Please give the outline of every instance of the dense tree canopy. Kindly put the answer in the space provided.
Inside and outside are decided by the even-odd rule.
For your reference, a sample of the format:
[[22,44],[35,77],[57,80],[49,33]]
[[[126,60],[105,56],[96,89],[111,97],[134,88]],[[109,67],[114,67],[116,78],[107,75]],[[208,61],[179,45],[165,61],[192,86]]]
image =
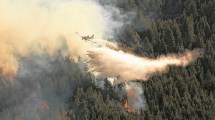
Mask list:
[[[167,74],[152,77],[147,82],[141,82],[144,90],[144,94],[147,100],[147,109],[139,114],[127,112],[122,106],[123,101],[118,96],[108,82],[105,84],[105,88],[98,88],[93,83],[93,76],[89,73],[82,70],[78,67],[78,63],[75,63],[68,57],[63,58],[57,54],[52,57],[48,55],[40,56],[35,55],[31,56],[27,59],[19,58],[23,63],[24,67],[28,68],[31,73],[26,73],[24,77],[21,75],[14,78],[20,83],[13,83],[17,87],[8,86],[2,81],[0,81],[0,119],[20,119],[16,117],[20,115],[23,119],[69,119],[86,120],[90,119],[97,120],[105,119],[109,120],[126,119],[124,120],[143,119],[147,120],[176,119],[214,120],[215,116],[215,27],[215,0],[120,0],[113,2],[125,13],[132,11],[136,13],[136,16],[130,24],[125,26],[123,30],[116,37],[119,42],[121,47],[127,49],[140,56],[155,57],[163,54],[184,52],[187,49],[191,49],[200,48],[204,50],[204,56],[185,68],[179,67],[171,67]],[[36,105],[45,100],[49,103],[48,112],[38,112],[37,107],[33,109]],[[55,70],[49,71],[33,59],[36,58],[42,61],[47,61],[48,65]],[[12,106],[20,105],[24,105],[34,99],[35,102],[28,106],[24,106],[28,112],[21,113],[20,106],[16,108]],[[29,66],[24,64],[30,61],[36,63]],[[38,117],[32,117],[31,113],[38,114]],[[34,96],[39,96],[39,100],[35,101]],[[20,95],[16,90],[24,90]],[[24,81],[28,79],[28,84]],[[23,118],[24,114],[29,114]],[[21,88],[25,85],[25,89]],[[22,98],[29,98],[24,100]],[[1,91],[4,88],[4,92]]]

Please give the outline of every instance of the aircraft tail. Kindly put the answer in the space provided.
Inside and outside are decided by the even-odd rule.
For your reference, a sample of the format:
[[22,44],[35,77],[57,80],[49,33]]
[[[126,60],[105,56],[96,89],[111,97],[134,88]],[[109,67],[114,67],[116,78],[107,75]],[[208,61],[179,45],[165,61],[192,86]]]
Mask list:
[[76,34],[80,36],[81,37],[82,37],[77,31]]

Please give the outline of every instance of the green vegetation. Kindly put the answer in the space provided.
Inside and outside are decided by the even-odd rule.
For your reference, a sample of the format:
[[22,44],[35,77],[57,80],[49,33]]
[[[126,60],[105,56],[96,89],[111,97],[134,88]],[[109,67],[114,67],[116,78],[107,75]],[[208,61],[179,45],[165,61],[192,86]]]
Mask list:
[[[68,56],[64,58],[57,54],[52,56],[45,55],[41,56],[34,55],[26,59],[20,58],[21,64],[20,72],[26,74],[17,76],[15,82],[11,85],[7,85],[0,79],[0,119],[4,120],[13,119],[29,119],[33,120],[46,119],[51,119],[64,120],[68,119],[87,120],[91,119],[96,120],[119,120],[117,119],[128,120],[142,119],[149,120],[174,119],[179,120],[183,119],[204,120],[213,120],[215,117],[215,30],[215,1],[213,0],[159,0],[150,0],[147,2],[144,0],[124,0],[124,2],[120,2],[116,5],[126,12],[131,11],[135,11],[137,16],[131,24],[126,26],[124,30],[118,35],[118,41],[120,41],[122,47],[131,50],[136,54],[140,56],[155,57],[163,54],[184,52],[187,49],[201,48],[204,49],[204,56],[186,68],[171,67],[169,73],[159,76],[155,76],[145,82],[142,82],[147,103],[147,110],[143,111],[139,114],[129,113],[122,107],[122,101],[113,90],[107,82],[104,89],[98,88],[93,83],[92,75],[84,70],[79,69],[78,64],[71,61]],[[37,107],[44,99],[49,104],[49,109],[43,112]],[[22,71],[22,67],[24,67],[30,72]],[[46,63],[46,68],[42,63],[37,61],[42,61]],[[34,63],[29,66],[27,63]]]
[[[125,5],[126,10],[137,10],[137,14],[140,16],[135,20],[148,24],[148,28],[144,31],[139,30],[140,24],[134,23],[128,27],[132,29],[125,29],[120,37],[124,47],[130,47],[137,55],[153,57],[163,54],[181,52],[187,49],[201,48],[204,49],[204,56],[196,62],[185,68],[176,68],[172,67],[169,71],[169,73],[161,76],[155,76],[148,81],[143,83],[145,95],[147,99],[148,110],[143,113],[145,119],[211,119],[211,120],[215,118],[215,52],[215,0],[180,0],[176,1],[164,0],[150,0],[148,3],[143,3],[139,0],[131,0],[129,5]],[[143,16],[149,15],[155,15],[150,18],[143,18]],[[143,4],[146,6],[141,8]]]

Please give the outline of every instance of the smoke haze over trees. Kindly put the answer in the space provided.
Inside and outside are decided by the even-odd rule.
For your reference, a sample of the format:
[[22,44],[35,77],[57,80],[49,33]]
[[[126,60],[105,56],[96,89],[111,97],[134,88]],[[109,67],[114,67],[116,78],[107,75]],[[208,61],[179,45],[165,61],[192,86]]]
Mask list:
[[[77,62],[73,61],[69,55],[62,55],[65,51],[68,52],[68,48],[61,49],[52,55],[44,53],[42,55],[34,54],[25,57],[17,55],[16,57],[20,64],[17,73],[12,83],[6,82],[5,77],[0,73],[0,119],[5,120],[42,120],[46,119],[67,120],[72,119],[83,120],[94,119],[92,120],[111,119],[124,119],[128,120],[141,119],[149,120],[154,119],[158,120],[165,119],[202,119],[213,120],[215,117],[215,27],[215,0],[171,0],[109,0],[111,1],[98,0],[107,10],[112,8],[107,6],[117,7],[123,13],[129,13],[132,18],[122,17],[123,20],[131,19],[131,22],[123,26],[114,36],[120,47],[139,56],[153,58],[162,55],[185,52],[187,49],[192,50],[196,48],[204,49],[204,53],[203,57],[184,68],[171,66],[167,74],[152,76],[146,81],[139,81],[143,87],[144,95],[146,99],[146,108],[138,113],[127,112],[123,105],[126,98],[126,94],[124,90],[124,84],[112,87],[110,83],[105,79],[101,81],[102,87],[94,84],[95,82],[94,76],[89,72],[87,67],[80,58]],[[0,43],[0,55],[2,49]],[[116,19],[121,19],[117,16]]]

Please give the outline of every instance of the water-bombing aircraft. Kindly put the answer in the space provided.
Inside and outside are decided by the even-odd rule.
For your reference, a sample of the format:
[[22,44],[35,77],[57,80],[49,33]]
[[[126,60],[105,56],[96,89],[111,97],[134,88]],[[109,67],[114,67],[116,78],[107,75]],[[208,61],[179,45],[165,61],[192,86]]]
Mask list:
[[[77,31],[76,34],[77,34],[83,39],[81,40],[85,40],[85,42],[90,41],[90,39],[94,39],[94,33],[92,36],[86,35],[88,36],[81,36],[80,33],[79,35]],[[91,42],[96,43],[96,42],[91,41]]]

